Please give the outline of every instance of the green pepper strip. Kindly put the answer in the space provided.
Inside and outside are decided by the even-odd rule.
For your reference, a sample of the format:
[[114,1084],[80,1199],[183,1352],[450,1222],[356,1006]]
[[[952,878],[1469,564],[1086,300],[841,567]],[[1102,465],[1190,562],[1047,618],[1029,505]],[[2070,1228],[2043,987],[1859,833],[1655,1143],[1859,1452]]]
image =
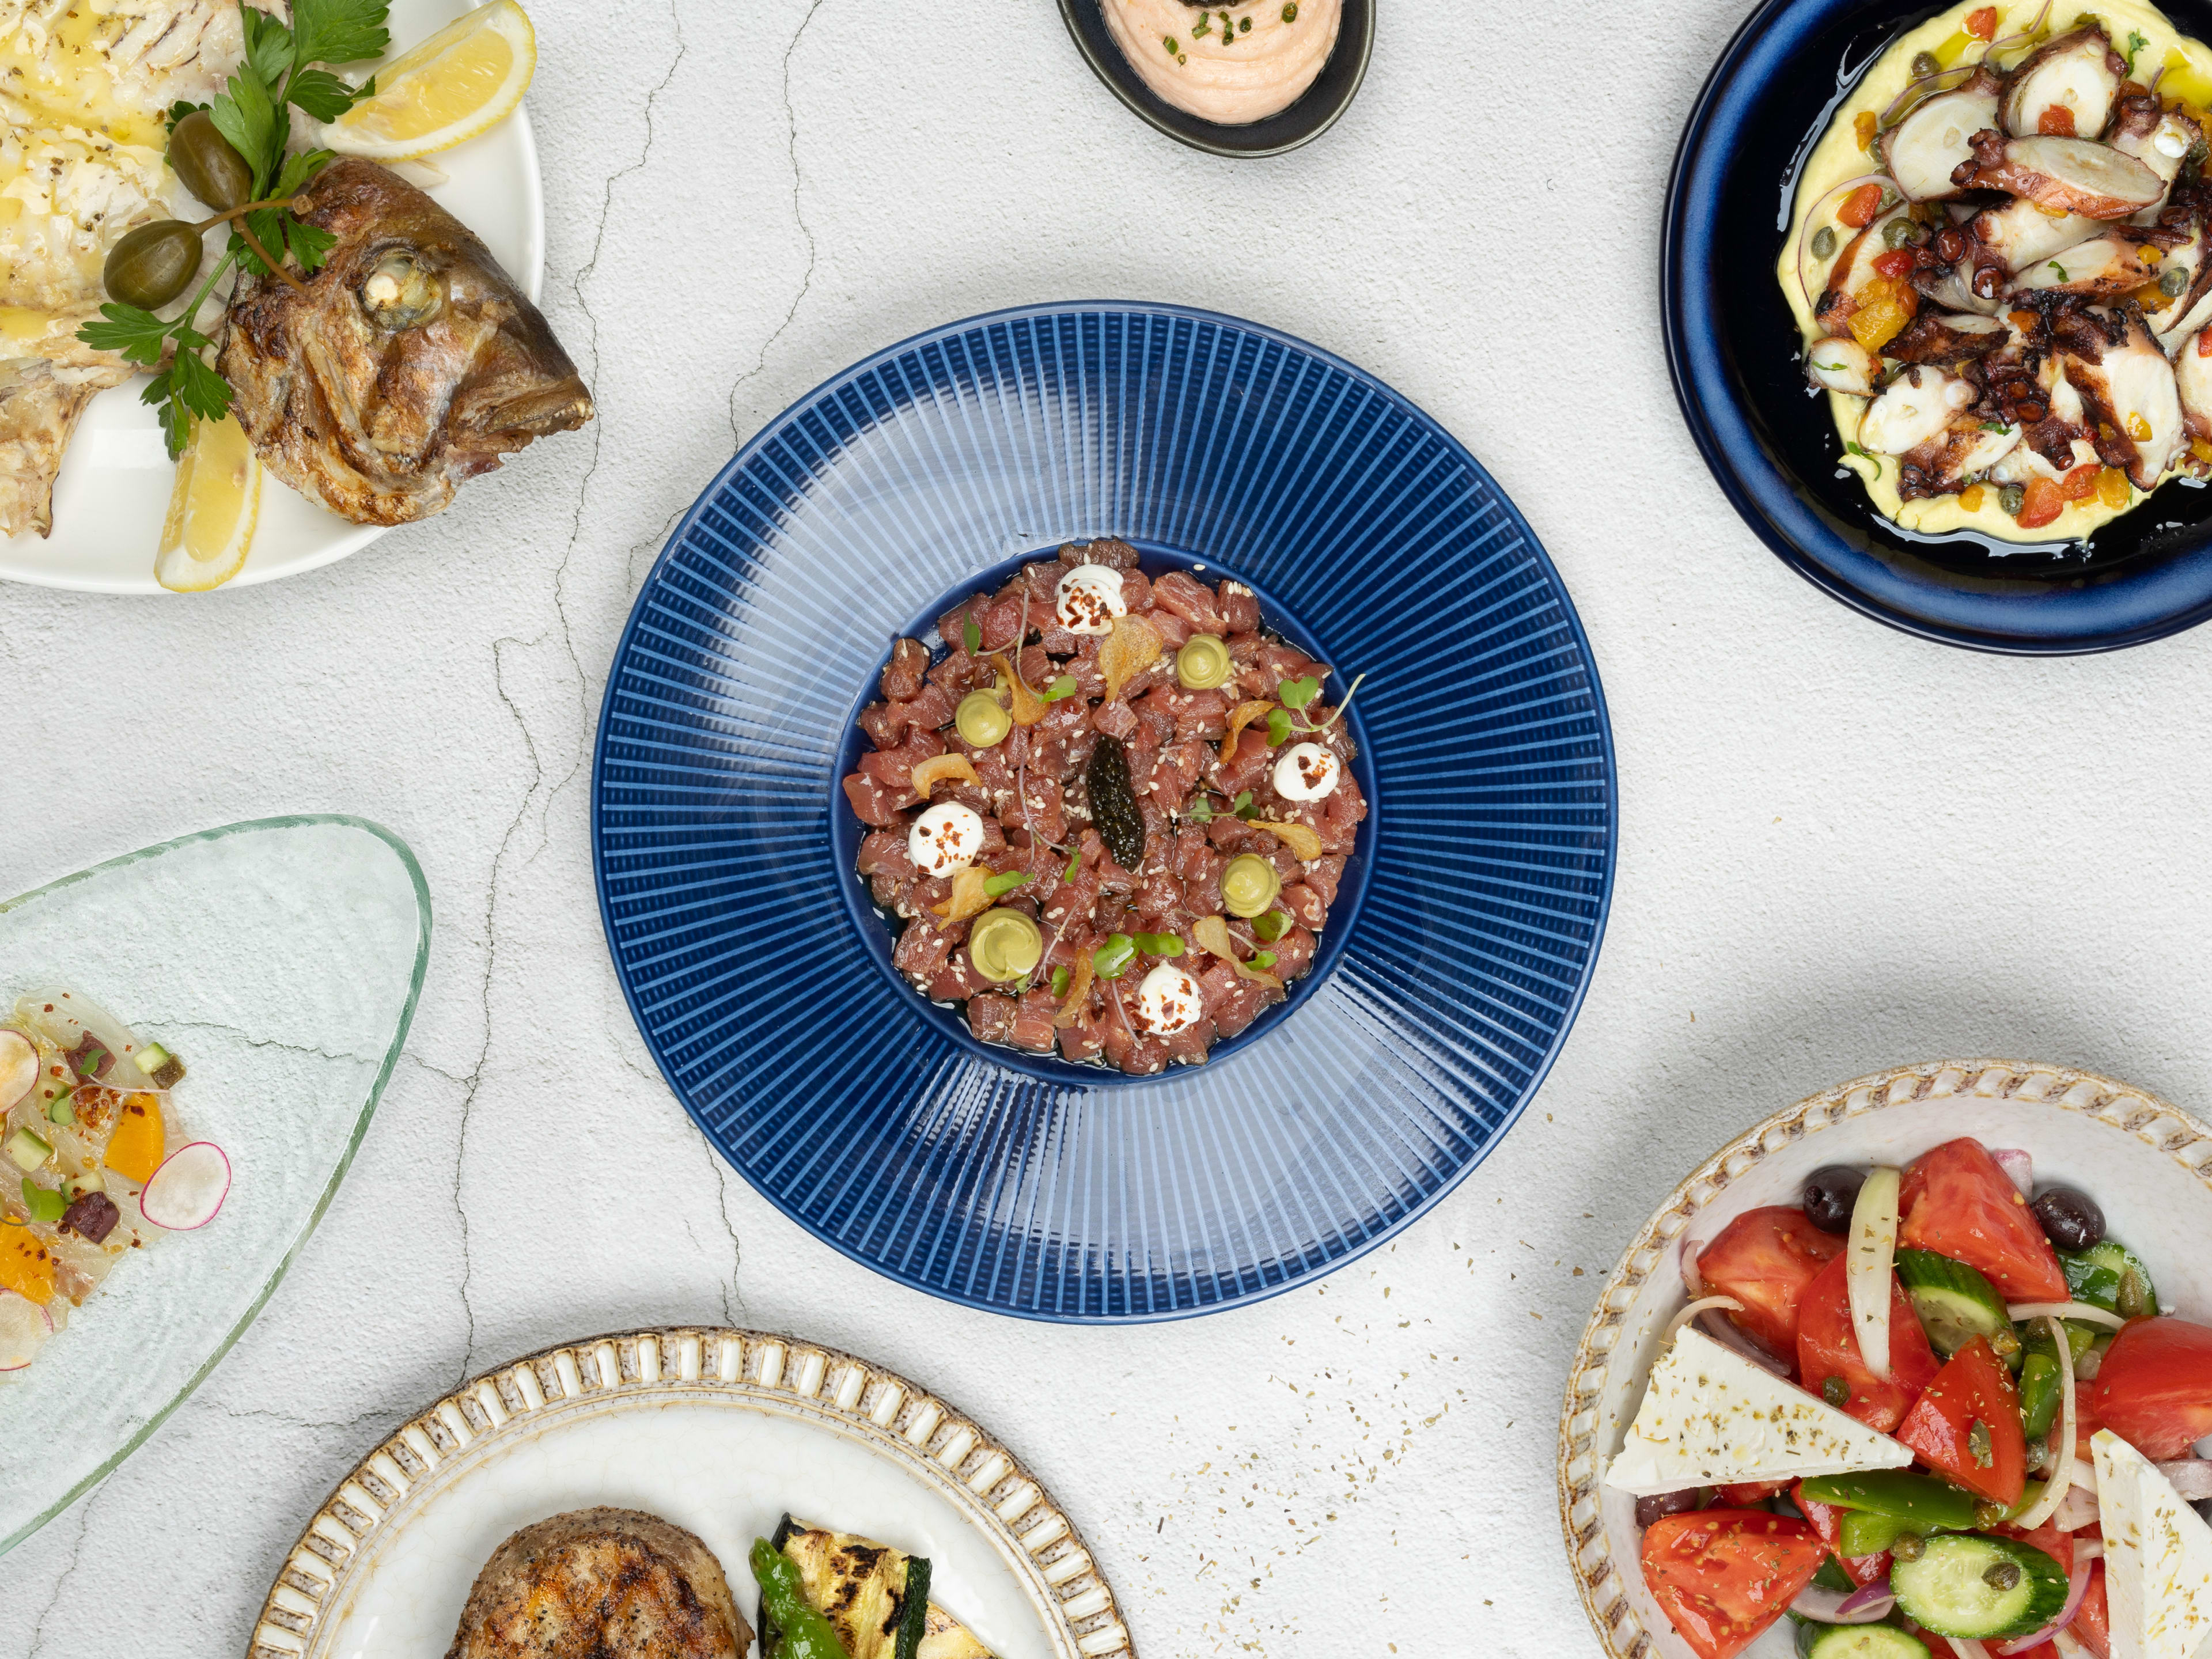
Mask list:
[[750,1553],[750,1565],[761,1590],[764,1609],[781,1634],[775,1650],[777,1659],[850,1659],[827,1620],[805,1597],[799,1568],[764,1538],[756,1538]]
[[2024,1356],[2020,1382],[2020,1397],[2025,1432],[2029,1441],[2039,1440],[2048,1435],[2061,1400],[2060,1377],[2054,1356],[2046,1352],[2030,1352]]
[[1845,1475],[1820,1477],[1803,1482],[1804,1496],[1816,1502],[1891,1516],[1923,1527],[1962,1531],[1973,1528],[1976,1500],[1972,1494],[1936,1478],[1893,1469]]

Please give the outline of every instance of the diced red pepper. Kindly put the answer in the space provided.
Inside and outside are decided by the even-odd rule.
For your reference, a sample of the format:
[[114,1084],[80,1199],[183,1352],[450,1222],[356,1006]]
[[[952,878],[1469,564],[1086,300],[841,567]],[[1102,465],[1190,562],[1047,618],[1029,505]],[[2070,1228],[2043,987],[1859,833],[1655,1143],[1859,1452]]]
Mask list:
[[2065,497],[2058,483],[2051,479],[2039,477],[2029,480],[2024,489],[2022,504],[2015,520],[2022,527],[2033,528],[2047,525],[2056,520],[2065,504]]
[[2092,463],[2071,470],[2061,482],[2061,490],[2068,501],[2084,501],[2096,493],[2100,477],[2104,469],[2100,464]]
[[2018,1395],[2007,1368],[1995,1356],[1986,1339],[1978,1336],[1958,1351],[1915,1403],[1894,1433],[1929,1467],[1977,1494],[2008,1507],[2020,1500],[2025,1481],[2025,1444]]
[[2039,117],[2037,131],[2040,135],[2071,137],[2076,135],[2073,112],[2070,107],[2061,104],[2053,104],[2045,107]]
[[1998,21],[1998,10],[1993,7],[1984,7],[1970,13],[1964,24],[1965,32],[1974,38],[1985,41],[1994,40]]
[[1836,214],[1839,221],[1854,229],[1863,229],[1876,216],[1883,194],[1882,187],[1878,184],[1870,182],[1859,187],[1845,198]]
[[1872,262],[1874,269],[1881,275],[1895,279],[1909,278],[1917,266],[1917,254],[1912,248],[1902,247],[1879,254]]

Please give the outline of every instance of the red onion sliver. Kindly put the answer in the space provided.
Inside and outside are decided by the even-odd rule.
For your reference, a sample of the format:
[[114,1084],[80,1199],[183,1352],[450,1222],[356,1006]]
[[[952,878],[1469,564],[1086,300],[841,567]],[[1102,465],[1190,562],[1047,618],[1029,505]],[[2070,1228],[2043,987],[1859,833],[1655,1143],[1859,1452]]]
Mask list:
[[2025,1150],[2014,1148],[2001,1148],[1993,1150],[1991,1157],[2023,1195],[2033,1197],[2033,1166],[2032,1155]]
[[1807,262],[1810,256],[1810,241],[1825,205],[1840,193],[1850,191],[1870,183],[1881,185],[1887,191],[1903,194],[1886,172],[1858,176],[1838,184],[1825,193],[1808,210],[1801,230],[1798,251],[1797,269],[1801,288],[1809,306],[1817,302],[1807,273]]
[[1894,1597],[1886,1578],[1874,1584],[1847,1593],[1808,1585],[1791,1602],[1790,1611],[1805,1619],[1823,1624],[1850,1625],[1874,1623],[1887,1616],[1894,1606]]
[[1787,1380],[1792,1377],[1794,1367],[1768,1353],[1754,1340],[1738,1328],[1723,1316],[1709,1314],[1700,1316],[1698,1328],[1709,1336],[1765,1369]]
[[1700,1297],[1704,1291],[1697,1264],[1704,1246],[1702,1242],[1685,1237],[1679,1249],[1679,1265],[1680,1275],[1686,1292],[1693,1299]]
[[2196,1458],[2157,1462],[2155,1467],[2173,1486],[2178,1494],[2185,1500],[2194,1502],[2212,1498],[2212,1462]]
[[2020,1654],[2051,1640],[2056,1633],[2071,1625],[2083,1600],[2093,1565],[2092,1558],[2077,1556],[2069,1577],[2069,1595],[2061,1612],[2050,1625],[2027,1636],[2022,1637],[1995,1648],[1993,1651],[2002,1659]]
[[1885,1616],[1895,1600],[1888,1578],[1886,1575],[1848,1595],[1838,1610],[1839,1619],[1856,1623],[1851,1615],[1866,1613],[1868,1608],[1879,1602],[1881,1611],[1869,1615],[1869,1620]]

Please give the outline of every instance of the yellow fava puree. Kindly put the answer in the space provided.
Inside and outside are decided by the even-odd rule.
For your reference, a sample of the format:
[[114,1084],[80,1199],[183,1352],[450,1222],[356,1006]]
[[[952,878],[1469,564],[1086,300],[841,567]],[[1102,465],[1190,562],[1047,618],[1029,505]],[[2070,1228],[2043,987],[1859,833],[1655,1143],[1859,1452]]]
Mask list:
[[[1947,68],[1978,58],[1985,43],[1965,32],[1966,19],[1983,5],[1968,0],[1900,37],[1865,74],[1811,153],[1801,174],[1788,234],[1775,270],[1808,349],[1823,336],[1813,319],[1813,306],[1831,261],[1807,260],[1814,293],[1808,297],[1798,277],[1798,254],[1808,215],[1835,187],[1856,177],[1885,171],[1879,155],[1861,149],[1855,131],[1862,112],[1880,118],[1912,79],[1911,62],[1924,51]],[[2042,41],[2071,31],[2080,21],[2099,20],[2124,58],[2131,31],[2148,42],[2135,56],[2136,80],[2144,83],[2164,65],[2157,95],[2169,109],[2179,105],[2212,136],[2212,46],[2180,34],[2160,12],[2139,0],[2057,0],[2035,39],[2001,54],[2000,68],[2010,69]],[[2067,504],[2051,524],[2026,531],[2001,507],[1996,486],[1984,486],[1979,507],[1969,512],[1954,494],[1905,502],[1898,493],[1898,458],[1881,456],[1880,465],[1846,450],[1841,464],[1858,473],[1879,512],[1906,530],[1935,536],[1968,529],[1997,539],[2038,543],[2084,537],[2147,499],[2137,490],[2119,508],[2105,505],[2096,495]],[[1854,442],[1867,400],[1832,391],[1828,394],[1832,416],[1844,443]],[[2000,4],[1994,40],[2026,31],[2043,9],[2042,0]],[[1837,223],[1838,254],[1856,233]],[[1838,201],[1823,210],[1830,223]]]

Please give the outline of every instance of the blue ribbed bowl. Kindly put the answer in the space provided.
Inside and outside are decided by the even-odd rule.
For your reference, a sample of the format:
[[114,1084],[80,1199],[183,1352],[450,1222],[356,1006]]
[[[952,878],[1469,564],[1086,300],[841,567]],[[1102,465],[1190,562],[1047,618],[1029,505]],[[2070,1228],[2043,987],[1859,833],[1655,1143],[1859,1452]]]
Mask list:
[[[1564,586],[1526,525],[1461,445],[1387,387],[1330,356],[1258,325],[1175,307],[1086,303],[994,313],[920,336],[839,375],[766,428],[708,489],[674,534],[639,598],[612,666],[594,763],[592,836],[600,902],[614,963],[647,1043],[692,1118],[742,1176],[817,1237],[902,1283],[972,1305],[1045,1319],[1108,1322],[1184,1316],[1271,1293],[1376,1244],[1454,1186],[1516,1119],[1562,1043],[1593,968],[1610,890],[1616,812],[1609,736],[1594,665]],[[1344,676],[1369,674],[1355,708],[1373,809],[1347,882],[1367,884],[1289,1002],[1206,1065],[1138,1082],[980,1045],[872,960],[885,942],[852,865],[840,777],[890,640],[994,566],[1103,534],[1251,580],[1270,624],[1312,639]]]

